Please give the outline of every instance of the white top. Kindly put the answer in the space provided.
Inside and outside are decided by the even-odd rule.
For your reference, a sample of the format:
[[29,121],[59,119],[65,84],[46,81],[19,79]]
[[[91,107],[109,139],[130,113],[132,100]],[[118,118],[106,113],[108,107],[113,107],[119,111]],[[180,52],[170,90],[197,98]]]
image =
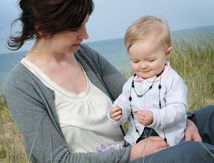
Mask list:
[[[155,79],[155,77],[145,80],[136,78],[137,76],[129,78],[129,79],[124,85],[122,94],[118,98],[113,105],[117,105],[122,108],[122,118],[118,122],[111,120],[114,124],[119,124],[123,123],[128,120],[128,126],[129,130],[124,139],[129,143],[133,145],[139,137],[139,135],[136,131],[134,125],[135,124],[140,133],[142,133],[144,129],[143,125],[138,122],[136,115],[134,118],[134,122],[130,114],[130,104],[129,100],[130,92],[132,98],[131,105],[133,112],[137,110],[142,108],[151,110],[153,114],[153,122],[149,127],[153,128],[160,136],[164,138],[164,135],[167,139],[167,143],[171,146],[179,143],[183,139],[184,133],[184,129],[186,128],[186,124],[187,114],[186,116],[187,108],[187,89],[185,84],[181,77],[172,69],[168,63],[165,67],[164,71],[160,76]],[[154,82],[153,87],[142,97],[137,97],[137,96],[133,89],[131,89],[131,84],[134,79],[135,91],[136,89],[137,93],[142,95],[152,84],[153,80]],[[162,106],[161,109],[159,107],[159,99],[160,97]],[[160,96],[158,87],[159,83],[161,85]],[[108,115],[109,119],[111,117]]]
[[55,92],[55,103],[60,125],[63,133],[68,144],[71,148],[72,152],[95,152],[97,147],[102,144],[107,145],[122,143],[123,138],[122,133],[119,127],[114,125],[108,120],[107,115],[108,108],[113,104],[107,95],[106,95],[88,80],[87,75],[87,89],[79,94],[76,94],[66,90],[58,85],[45,74],[44,72],[31,62],[24,58],[20,62],[26,67],[44,83],[44,84]]

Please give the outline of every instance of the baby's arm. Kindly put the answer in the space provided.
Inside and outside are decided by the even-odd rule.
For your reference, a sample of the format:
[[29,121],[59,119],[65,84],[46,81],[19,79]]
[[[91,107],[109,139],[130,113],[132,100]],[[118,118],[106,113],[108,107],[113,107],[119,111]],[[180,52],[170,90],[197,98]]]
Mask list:
[[113,106],[108,112],[108,118],[114,122],[112,123],[118,124],[122,124],[126,122],[127,121],[130,114],[130,110],[129,108],[130,104],[129,100],[130,92],[130,87],[132,80],[132,78],[131,78],[124,84],[122,93],[119,96],[114,102]]
[[148,127],[155,128],[159,128],[163,129],[164,128],[168,128],[178,124],[182,122],[186,122],[187,115],[186,114],[188,109],[187,98],[187,90],[186,86],[184,82],[180,76],[172,72],[169,77],[165,81],[164,79],[165,85],[162,87],[165,87],[167,92],[163,102],[162,105],[161,109],[154,109],[156,108],[151,109],[151,110],[153,114],[153,123]]

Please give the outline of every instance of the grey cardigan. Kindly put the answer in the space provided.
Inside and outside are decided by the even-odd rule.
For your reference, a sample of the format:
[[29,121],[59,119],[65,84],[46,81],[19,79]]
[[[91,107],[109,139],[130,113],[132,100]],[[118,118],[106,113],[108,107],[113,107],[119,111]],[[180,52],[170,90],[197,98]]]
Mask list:
[[[111,151],[102,153],[72,153],[67,144],[61,130],[54,102],[55,95],[53,91],[48,88],[33,74],[19,62],[10,74],[4,87],[4,93],[6,97],[8,105],[17,125],[21,132],[24,138],[26,150],[30,161],[43,163],[46,162],[86,163],[107,162],[128,162],[130,147],[115,151]],[[84,69],[90,81],[95,85],[113,100],[121,93],[122,87],[125,82],[125,78],[103,57],[86,45],[82,45],[75,56]]]

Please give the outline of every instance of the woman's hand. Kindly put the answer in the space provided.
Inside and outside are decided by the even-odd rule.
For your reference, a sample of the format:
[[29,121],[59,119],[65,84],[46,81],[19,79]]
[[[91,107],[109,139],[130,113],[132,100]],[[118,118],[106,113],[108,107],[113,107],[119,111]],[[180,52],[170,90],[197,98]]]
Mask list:
[[149,137],[140,141],[140,142],[136,144],[131,147],[130,157],[129,159],[130,161],[138,159],[138,158],[146,156],[154,153],[164,149],[167,148],[167,144],[166,143],[161,137],[157,136],[152,136],[150,137]]
[[186,127],[184,140],[187,141],[193,140],[194,141],[202,141],[202,139],[200,135],[199,136],[199,132],[196,126],[191,120],[187,120],[187,127]]

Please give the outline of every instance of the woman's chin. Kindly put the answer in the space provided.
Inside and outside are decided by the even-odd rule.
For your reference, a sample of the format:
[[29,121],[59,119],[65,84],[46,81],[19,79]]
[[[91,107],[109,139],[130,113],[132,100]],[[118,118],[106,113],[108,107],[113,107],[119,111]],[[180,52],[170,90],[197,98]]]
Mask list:
[[70,51],[74,53],[78,51],[80,47],[80,45],[73,45],[70,50],[72,50]]

